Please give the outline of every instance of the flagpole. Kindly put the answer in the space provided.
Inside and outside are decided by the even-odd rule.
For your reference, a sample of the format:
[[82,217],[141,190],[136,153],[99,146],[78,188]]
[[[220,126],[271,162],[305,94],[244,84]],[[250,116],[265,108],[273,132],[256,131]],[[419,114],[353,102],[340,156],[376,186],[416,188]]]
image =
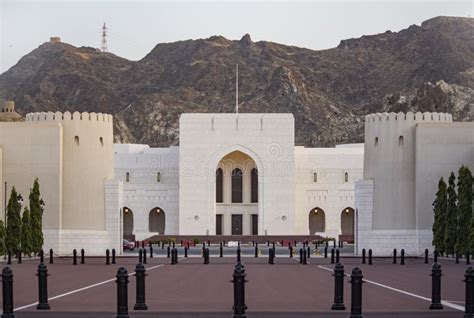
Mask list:
[[236,93],[235,110],[238,115],[239,110],[238,107],[239,107],[238,104],[238,64],[236,64]]

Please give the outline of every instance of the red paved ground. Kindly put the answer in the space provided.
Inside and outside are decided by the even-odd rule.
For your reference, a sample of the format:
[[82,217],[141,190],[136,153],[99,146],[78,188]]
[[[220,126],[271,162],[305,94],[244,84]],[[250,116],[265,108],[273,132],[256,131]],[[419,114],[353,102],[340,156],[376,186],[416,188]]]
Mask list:
[[[230,317],[233,299],[231,279],[236,258],[211,258],[211,265],[203,265],[201,258],[182,259],[178,265],[169,265],[169,260],[162,258],[149,259],[147,266],[150,270],[146,279],[147,303],[150,311],[143,313],[132,310],[135,300],[135,278],[130,276],[129,293],[129,308],[132,317],[150,316],[161,317]],[[346,312],[336,313],[330,311],[334,293],[332,271],[324,270],[333,268],[328,259],[311,258],[308,266],[299,265],[294,259],[278,257],[275,265],[269,265],[266,258],[243,258],[247,274],[246,301],[250,317],[348,317],[350,309],[350,286],[348,277],[345,284]],[[73,266],[71,259],[57,259],[53,265],[49,265],[49,298],[108,280],[112,281],[49,301],[52,309],[48,312],[37,312],[34,306],[17,311],[17,317],[113,317],[116,306],[116,285],[113,280],[119,266],[125,266],[130,273],[134,270],[136,258],[119,258],[116,265],[106,266],[103,258],[86,259],[86,264]],[[366,279],[424,297],[431,298],[431,265],[425,265],[421,259],[408,259],[405,266],[391,264],[391,259],[376,259],[374,265],[361,265],[359,259],[342,258],[347,274],[355,267],[361,268]],[[363,310],[366,317],[462,317],[462,311],[447,307],[441,312],[428,311],[429,301],[421,299],[366,282],[363,287]],[[35,275],[38,261],[25,261],[24,264],[13,264],[15,309],[37,301],[37,279]],[[441,260],[444,275],[442,279],[442,298],[463,307],[465,265]]]

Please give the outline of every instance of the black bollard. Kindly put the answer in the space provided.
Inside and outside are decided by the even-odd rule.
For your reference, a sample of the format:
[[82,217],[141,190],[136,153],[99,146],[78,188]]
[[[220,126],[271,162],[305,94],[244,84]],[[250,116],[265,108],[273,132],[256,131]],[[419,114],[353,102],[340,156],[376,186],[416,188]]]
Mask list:
[[310,258],[311,250],[309,244],[307,247],[307,258],[309,259]]
[[189,247],[185,246],[184,251],[184,257],[187,258],[188,256],[188,248]]
[[340,258],[340,252],[338,248],[336,251],[336,263],[339,263],[340,261],[339,262]]
[[335,250],[333,249],[331,249],[331,264],[334,264],[335,262],[335,258],[334,260],[335,254]]
[[139,263],[142,263],[143,260],[142,251],[143,250],[139,249]]
[[205,248],[205,242],[203,242],[202,245],[202,251],[203,255],[205,251],[206,246]]
[[233,309],[234,313],[233,318],[245,318],[247,317],[245,313],[247,307],[245,303],[245,283],[247,282],[245,278],[246,276],[244,265],[243,266],[240,262],[236,264],[233,275],[233,281],[232,281],[234,289],[234,302]]
[[237,261],[238,263],[241,262],[241,253],[240,244],[237,249]]
[[167,258],[170,258],[170,246],[167,246]]
[[331,308],[333,310],[345,310],[345,307],[343,299],[344,283],[344,268],[342,264],[338,263],[337,263],[335,267],[333,277],[334,275],[335,281],[334,303]]
[[116,264],[116,250],[114,249],[112,249],[112,264]]
[[333,243],[333,247],[335,250],[336,246],[336,241],[334,238]]
[[12,271],[9,266],[2,269],[2,281],[3,311],[2,318],[14,318],[15,316],[13,312],[14,307],[13,304],[13,275]]
[[289,257],[292,258],[293,258],[293,248],[291,245],[289,248]]
[[204,251],[204,264],[208,264],[210,263],[209,254],[209,248],[206,248]]
[[269,248],[269,258],[268,263],[273,265],[274,263],[274,256],[275,250],[273,248]]
[[39,253],[40,259],[40,263],[44,263],[44,251],[41,249]]
[[464,318],[473,318],[474,316],[474,270],[471,266],[466,269],[465,276],[465,309]]
[[178,249],[176,248],[174,248],[174,260],[175,264],[178,264]]
[[73,265],[77,265],[77,252],[75,248],[73,251]]
[[175,248],[174,248],[172,249],[171,250],[171,265],[175,265],[176,264],[175,257]]
[[81,260],[80,264],[85,264],[85,253],[84,249],[81,249]]
[[432,272],[430,276],[432,276],[432,299],[431,304],[429,308],[430,310],[434,310],[443,309],[443,305],[441,303],[441,280],[442,272],[441,267],[438,263],[434,263],[432,267]]
[[219,257],[221,257],[222,259],[223,255],[223,246],[222,242],[220,242]]
[[362,272],[359,268],[355,268],[352,270],[351,279],[351,313],[350,318],[362,318],[362,289],[363,277]]
[[161,242],[161,248],[164,249],[164,247],[165,243],[163,242]]
[[117,314],[116,318],[129,318],[128,311],[128,274],[125,268],[122,267],[118,269],[116,277],[117,291]]
[[466,264],[469,265],[471,264],[470,259],[470,252],[467,252],[466,255]]
[[11,265],[11,254],[12,253],[8,252],[7,260],[7,264],[10,265]]
[[17,260],[18,260],[18,264],[22,264],[22,253],[20,250],[17,255],[18,255]]
[[149,247],[150,253],[150,258],[153,258],[153,248],[151,244],[151,242]]
[[324,249],[324,258],[328,258],[328,250],[327,245]]
[[428,259],[429,253],[428,249],[425,249],[424,258],[424,264],[428,264],[429,263]]
[[106,265],[110,265],[110,253],[109,249],[106,249]]
[[303,265],[307,265],[308,264],[307,260],[306,249],[304,248],[302,249],[303,255]]
[[395,248],[393,251],[393,259],[392,264],[397,264],[397,251]]
[[459,264],[459,252],[456,251],[455,254],[455,264]]
[[405,253],[404,249],[401,249],[400,256],[400,265],[405,265]]
[[146,274],[144,265],[142,263],[138,263],[140,264],[137,264],[135,269],[136,285],[136,303],[134,306],[134,310],[147,310],[148,308],[145,301],[145,278],[147,274]]
[[146,249],[143,249],[143,264],[147,264],[147,253]]
[[366,264],[366,250],[364,249],[362,249],[362,264]]
[[52,264],[54,263],[54,256],[53,249],[50,249],[49,252],[49,263]]
[[299,263],[302,264],[303,264],[303,250],[301,247],[299,251],[300,257]]
[[254,248],[254,257],[258,258],[258,243],[257,243]]
[[368,265],[373,265],[372,258],[372,251],[373,250],[369,249],[368,254]]
[[436,263],[437,263],[438,259],[438,251],[436,250],[435,249],[434,254],[433,258],[434,256],[433,262]]
[[36,308],[38,310],[48,310],[51,308],[50,307],[48,303],[47,280],[48,274],[48,270],[45,264],[44,263],[40,263],[38,267],[37,273],[38,279],[38,291],[39,299],[38,304]]
[[145,241],[140,242],[142,243],[141,246],[142,244],[142,249],[146,248],[145,247]]

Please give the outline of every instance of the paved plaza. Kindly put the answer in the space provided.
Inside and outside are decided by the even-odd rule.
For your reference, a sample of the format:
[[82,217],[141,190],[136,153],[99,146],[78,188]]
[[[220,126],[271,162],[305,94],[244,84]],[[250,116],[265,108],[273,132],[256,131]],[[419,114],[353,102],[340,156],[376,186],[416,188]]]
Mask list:
[[[236,258],[226,249],[227,256],[221,258],[211,253],[210,265],[204,265],[199,253],[200,247],[191,248],[190,257],[184,258],[181,253],[178,265],[170,265],[170,260],[162,256],[147,259],[146,296],[148,311],[134,311],[135,297],[135,277],[131,275],[128,290],[130,317],[232,317],[233,287],[231,281]],[[274,265],[269,265],[267,256],[263,255],[257,258],[244,254],[242,258],[247,275],[246,300],[248,317],[350,317],[351,292],[350,277],[345,278],[344,296],[346,311],[336,312],[330,310],[334,295],[333,264],[327,259],[312,255],[307,266],[299,264],[298,259],[278,252]],[[118,268],[123,266],[132,274],[138,258],[130,256],[117,258],[117,264],[105,265],[105,258],[86,258],[86,264],[72,265],[72,258],[54,258],[54,264],[48,264],[49,274],[48,286],[50,311],[39,311],[35,310],[38,294],[36,272],[39,260],[24,260],[23,264],[11,264],[14,276],[14,302],[16,317],[116,317],[116,291],[115,276]],[[424,264],[422,258],[406,258],[406,265],[394,265],[391,258],[374,258],[374,265],[361,264],[360,258],[340,257],[348,275],[354,267],[359,267],[364,275],[363,294],[363,315],[369,317],[463,317],[465,287],[463,281],[466,264],[455,264],[452,260],[440,259],[443,272],[442,287],[443,311],[429,311],[431,289],[430,264]]]

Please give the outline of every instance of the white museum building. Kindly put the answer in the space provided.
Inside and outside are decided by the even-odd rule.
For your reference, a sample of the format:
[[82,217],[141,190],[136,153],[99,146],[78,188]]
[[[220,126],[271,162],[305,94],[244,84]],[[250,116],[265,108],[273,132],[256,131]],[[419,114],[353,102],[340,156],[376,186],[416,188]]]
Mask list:
[[4,188],[0,195],[2,207],[6,205],[5,196],[14,185],[25,198],[35,177],[39,177],[42,197],[46,203],[43,225],[46,249],[53,248],[61,254],[70,254],[73,248],[85,248],[92,254],[102,254],[107,247],[121,250],[122,237],[134,236],[138,241],[155,235],[317,235],[339,239],[339,235],[355,239],[357,253],[362,248],[372,248],[374,253],[383,254],[397,246],[412,254],[431,247],[432,204],[439,178],[457,170],[463,164],[474,168],[474,123],[454,123],[450,114],[439,113],[373,114],[365,117],[365,143],[340,145],[333,148],[308,148],[295,145],[293,114],[224,113],[216,114],[182,114],[179,123],[179,146],[156,148],[138,144],[113,144],[113,120],[111,115],[90,113],[28,113],[25,122],[0,122],[0,180]]

